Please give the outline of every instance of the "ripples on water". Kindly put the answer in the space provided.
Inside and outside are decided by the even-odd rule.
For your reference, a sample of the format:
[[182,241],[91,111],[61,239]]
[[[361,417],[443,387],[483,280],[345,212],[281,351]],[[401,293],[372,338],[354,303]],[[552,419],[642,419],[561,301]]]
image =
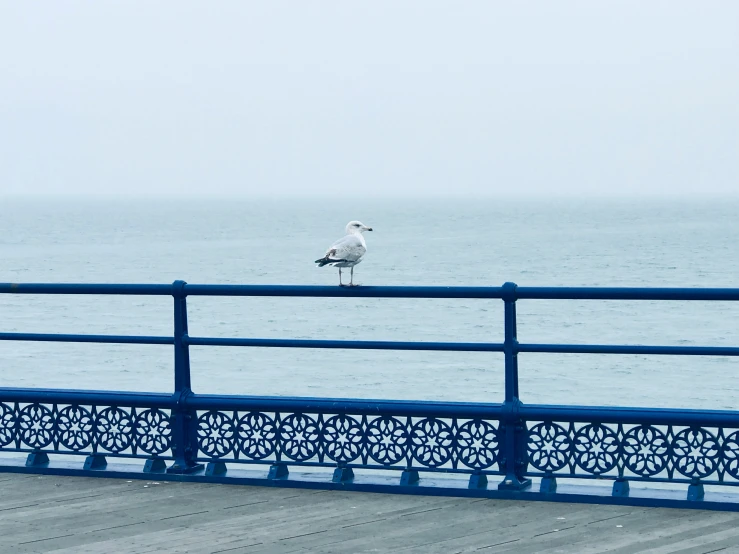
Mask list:
[[[335,284],[336,269],[315,267],[313,262],[342,231],[347,220],[358,219],[373,227],[365,261],[356,268],[356,281],[374,285],[499,285],[508,280],[524,286],[664,286],[739,287],[739,201],[564,201],[342,201],[93,201],[65,202],[5,200],[0,206],[0,282],[169,282],[180,278],[192,283]],[[198,392],[477,401],[501,401],[503,388],[503,360],[500,354],[270,349],[195,347],[191,356],[194,389]],[[501,301],[439,300],[252,298],[189,298],[190,332],[193,336],[223,336],[384,340],[502,341],[503,313]],[[521,354],[521,396],[524,403],[615,404],[736,409],[739,396],[739,360],[734,358]],[[739,303],[562,301],[519,301],[519,341],[524,342],[705,345],[739,345]],[[172,386],[172,356],[170,347],[0,342],[1,386],[17,386],[169,391]],[[1,331],[154,334],[172,334],[172,299],[149,297],[53,297],[0,295]]]

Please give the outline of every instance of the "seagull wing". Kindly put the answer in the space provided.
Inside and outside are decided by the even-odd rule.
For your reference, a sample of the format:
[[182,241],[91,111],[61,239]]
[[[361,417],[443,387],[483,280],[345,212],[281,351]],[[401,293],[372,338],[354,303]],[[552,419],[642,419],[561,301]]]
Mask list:
[[333,243],[326,253],[326,257],[330,260],[338,260],[352,261],[356,262],[360,260],[366,252],[366,248],[359,235],[351,234],[345,236]]

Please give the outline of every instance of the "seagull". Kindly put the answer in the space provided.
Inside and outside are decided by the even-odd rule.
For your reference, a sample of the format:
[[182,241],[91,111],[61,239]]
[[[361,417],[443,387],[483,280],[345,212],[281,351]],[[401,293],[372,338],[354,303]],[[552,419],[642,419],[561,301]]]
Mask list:
[[350,280],[349,286],[358,286],[353,283],[353,267],[362,261],[363,257],[366,252],[366,243],[362,234],[366,231],[374,231],[371,227],[366,226],[358,221],[350,221],[346,227],[346,235],[332,244],[327,251],[324,257],[315,261],[320,268],[326,265],[332,265],[339,268],[339,286],[347,286],[342,283],[342,275],[341,268],[351,267]]

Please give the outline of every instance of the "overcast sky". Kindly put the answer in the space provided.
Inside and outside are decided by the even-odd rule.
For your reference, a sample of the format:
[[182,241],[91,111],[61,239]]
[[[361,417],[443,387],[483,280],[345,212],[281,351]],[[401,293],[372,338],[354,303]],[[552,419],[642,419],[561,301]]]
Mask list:
[[197,194],[274,195],[513,194],[739,194],[739,1],[540,1],[288,1],[44,1],[0,0],[0,193]]

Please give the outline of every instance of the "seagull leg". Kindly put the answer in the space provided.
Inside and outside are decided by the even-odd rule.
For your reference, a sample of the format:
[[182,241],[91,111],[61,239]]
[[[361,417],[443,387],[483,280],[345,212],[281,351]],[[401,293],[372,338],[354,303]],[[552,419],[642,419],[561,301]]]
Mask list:
[[356,286],[353,283],[353,266],[351,267],[350,276],[350,286]]
[[341,268],[339,268],[339,281],[340,279],[339,287],[344,286],[342,282],[342,275]]

